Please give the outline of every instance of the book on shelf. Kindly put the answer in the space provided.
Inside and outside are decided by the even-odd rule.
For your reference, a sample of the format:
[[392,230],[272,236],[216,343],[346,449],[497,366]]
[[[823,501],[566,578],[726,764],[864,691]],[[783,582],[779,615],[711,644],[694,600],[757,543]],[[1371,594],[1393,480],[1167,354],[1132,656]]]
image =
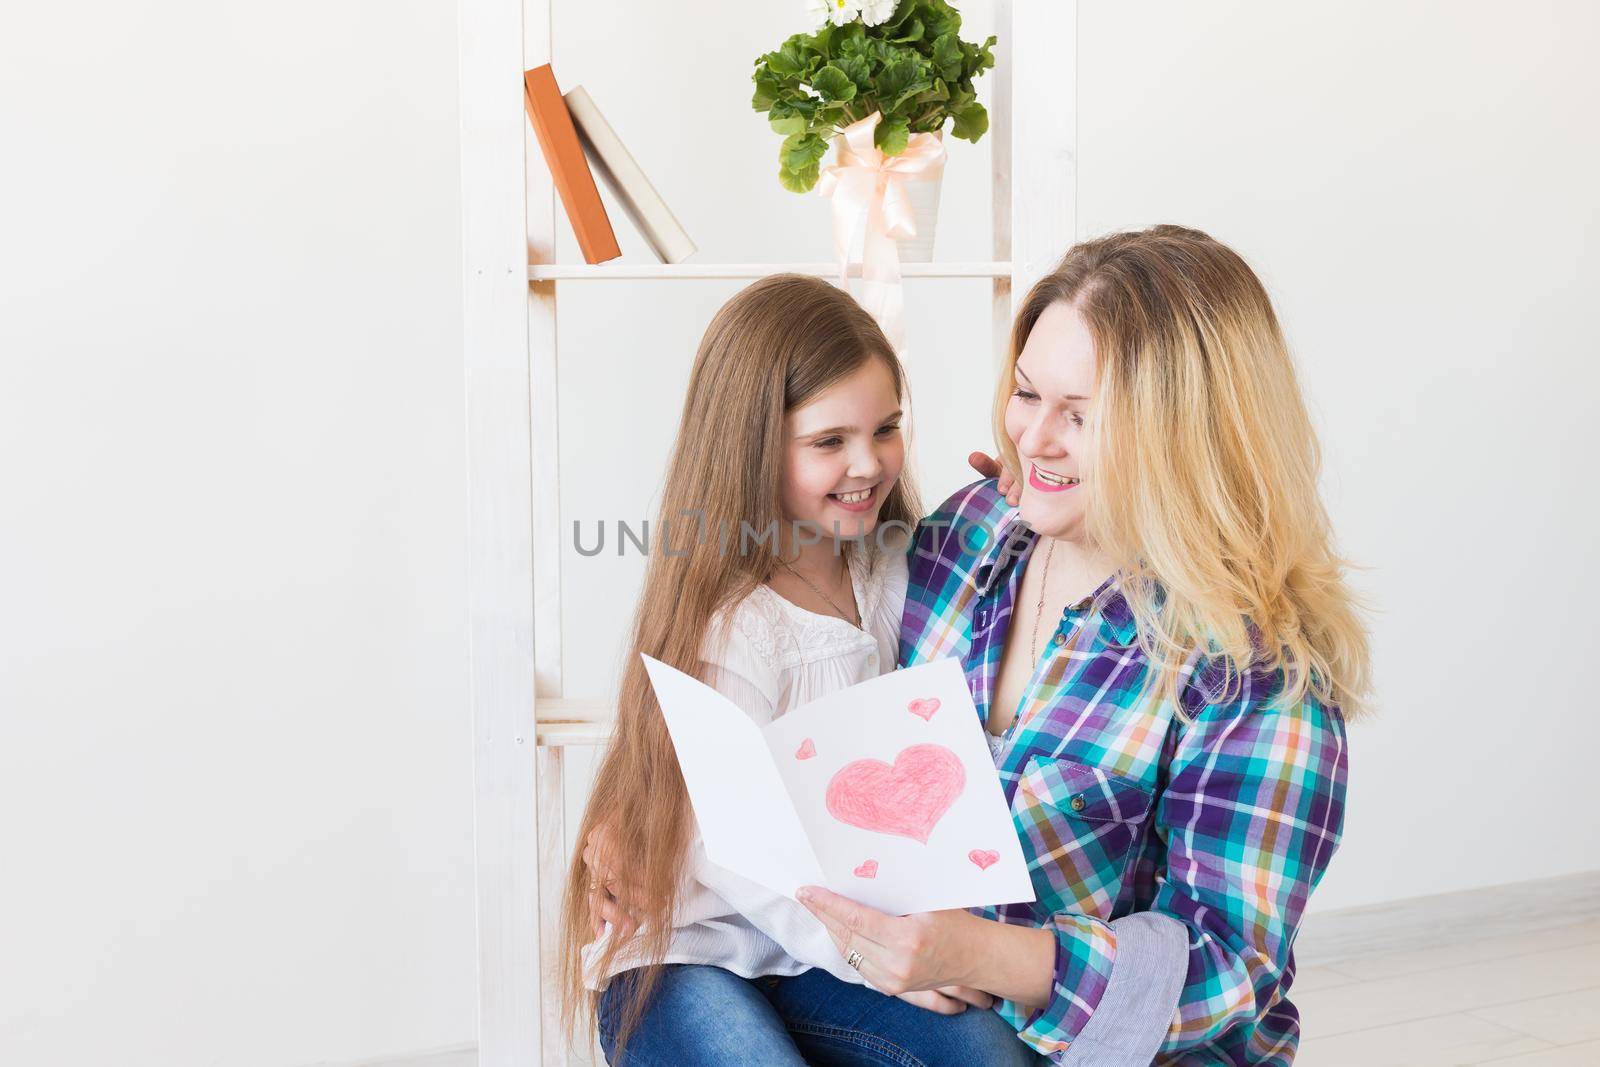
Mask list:
[[564,98],[576,128],[578,136],[592,166],[662,262],[672,264],[685,260],[697,250],[695,245],[583,87],[578,86],[567,92]]
[[618,258],[621,252],[569,113],[549,64],[524,71],[525,107],[586,262],[595,264]]

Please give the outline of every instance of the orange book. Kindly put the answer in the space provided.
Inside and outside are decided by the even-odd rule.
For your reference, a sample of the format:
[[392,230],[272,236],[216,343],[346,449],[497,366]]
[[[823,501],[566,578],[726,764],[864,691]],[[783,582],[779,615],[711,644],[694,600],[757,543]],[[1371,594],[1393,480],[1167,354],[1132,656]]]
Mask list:
[[586,261],[595,264],[618,258],[621,253],[566,104],[556,82],[550,64],[525,71],[525,106],[558,191]]

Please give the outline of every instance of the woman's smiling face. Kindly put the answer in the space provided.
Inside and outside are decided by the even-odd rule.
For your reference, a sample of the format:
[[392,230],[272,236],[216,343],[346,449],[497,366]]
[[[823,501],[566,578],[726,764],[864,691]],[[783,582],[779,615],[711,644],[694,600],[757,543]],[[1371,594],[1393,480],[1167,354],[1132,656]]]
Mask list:
[[1049,537],[1082,540],[1086,507],[1080,481],[1088,469],[1086,451],[1089,441],[1085,428],[1096,387],[1097,369],[1093,339],[1087,324],[1075,306],[1061,300],[1047,307],[1037,320],[1016,363],[1012,393],[1005,410],[1005,429],[1020,459],[1021,516],[1036,532]]

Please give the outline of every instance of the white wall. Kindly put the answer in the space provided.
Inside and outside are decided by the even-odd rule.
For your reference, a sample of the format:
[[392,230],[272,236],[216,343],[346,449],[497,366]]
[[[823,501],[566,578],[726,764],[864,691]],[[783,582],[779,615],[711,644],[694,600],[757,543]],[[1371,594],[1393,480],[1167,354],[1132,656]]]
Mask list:
[[452,4],[290,1],[265,8],[199,3],[8,6],[0,55],[0,717],[0,1061],[8,1065],[293,1065],[469,1041],[475,1012],[471,760],[465,634],[465,460],[461,352],[455,17]]
[[[0,1062],[292,1066],[469,1042],[474,1032],[470,743],[465,631],[465,466],[462,410],[454,12],[445,7],[341,2],[240,12],[188,1],[145,12],[100,2],[68,13],[36,5],[0,33],[0,293],[0,858]],[[1585,308],[1600,281],[1593,196],[1600,159],[1585,106],[1600,95],[1589,53],[1600,26],[1587,4],[1159,3],[1087,0],[1081,17],[1079,223],[1086,233],[1169,220],[1202,226],[1241,249],[1274,290],[1325,435],[1330,507],[1374,599],[1382,718],[1354,732],[1349,838],[1315,904],[1319,909],[1600,867],[1600,823],[1584,788],[1598,733],[1579,687],[1600,571],[1582,546],[1596,542],[1595,324]],[[555,68],[564,85],[585,84],[711,260],[826,259],[826,205],[783,192],[773,175],[776,139],[747,105],[750,60],[802,24],[799,0],[727,1],[686,17],[673,5],[557,3]],[[733,283],[573,284],[562,288],[563,503],[568,521],[648,515],[695,341]],[[966,480],[960,457],[987,440],[987,285],[914,280],[909,289],[920,474],[930,500]],[[565,558],[568,695],[600,696],[612,686],[639,559],[585,559]],[[937,252],[941,258],[988,258],[987,148],[954,141]],[[624,221],[618,229],[629,259],[649,257]],[[968,3],[974,34],[986,32],[988,3]]]

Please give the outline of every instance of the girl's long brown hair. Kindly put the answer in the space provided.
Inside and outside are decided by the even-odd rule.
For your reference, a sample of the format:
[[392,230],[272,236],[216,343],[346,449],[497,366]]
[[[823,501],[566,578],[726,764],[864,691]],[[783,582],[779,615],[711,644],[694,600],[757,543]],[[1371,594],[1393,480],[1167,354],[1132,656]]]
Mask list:
[[[594,964],[603,975],[621,952],[645,962],[620,1021],[619,1047],[635,1028],[659,980],[659,966],[670,940],[694,821],[674,749],[639,654],[643,653],[697,677],[703,677],[702,646],[717,611],[736,604],[767,578],[775,563],[777,544],[760,536],[775,523],[781,524],[780,483],[785,461],[785,415],[874,359],[889,371],[898,397],[907,398],[901,366],[879,326],[846,292],[814,277],[782,273],[762,279],[736,294],[711,320],[698,349],[667,474],[619,692],[614,732],[600,764],[579,831],[579,843],[602,824],[643,902],[640,929],[627,943],[615,937]],[[593,935],[587,908],[589,874],[578,848],[572,860],[564,894],[560,952],[564,1023],[571,1035],[593,1032],[597,996],[586,988],[580,951]],[[907,472],[885,497],[878,522],[917,523],[921,507]]]
[[1142,231],[1117,233],[1077,244],[1022,300],[993,405],[997,446],[1015,476],[1020,460],[1003,426],[1017,359],[1045,308],[1062,301],[1076,307],[1094,336],[1098,393],[1090,415],[1087,522],[1092,541],[1118,563],[1140,636],[1165,696],[1175,696],[1182,665],[1197,652],[1220,657],[1236,685],[1239,672],[1258,667],[1284,672],[1280,701],[1293,704],[1310,694],[1354,719],[1363,712],[1370,685],[1370,653],[1359,601],[1348,584],[1319,490],[1320,449],[1271,300],[1256,275],[1236,252],[1201,231],[1162,224]]

